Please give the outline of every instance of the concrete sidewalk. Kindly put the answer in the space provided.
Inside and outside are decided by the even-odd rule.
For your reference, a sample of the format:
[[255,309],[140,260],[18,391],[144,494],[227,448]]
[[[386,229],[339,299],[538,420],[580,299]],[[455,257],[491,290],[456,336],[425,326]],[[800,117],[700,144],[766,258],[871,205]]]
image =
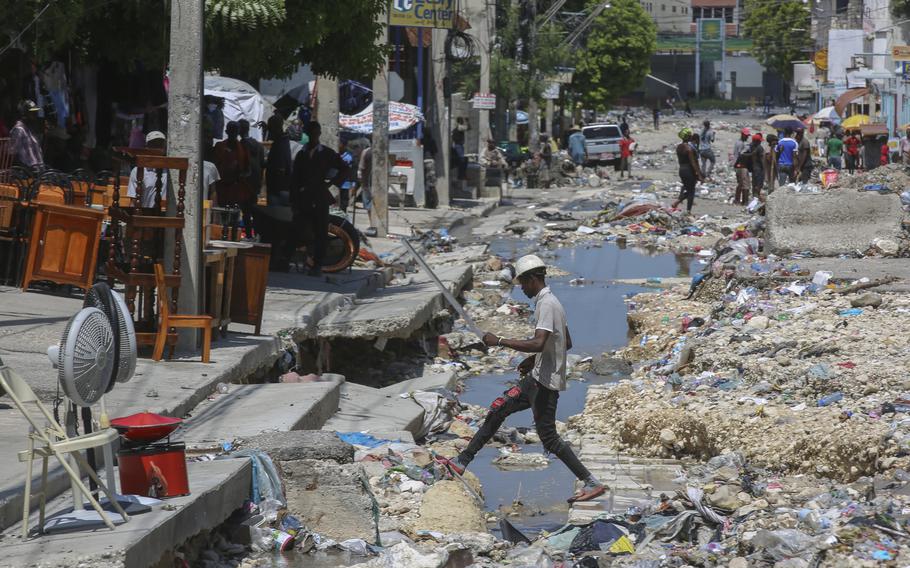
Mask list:
[[[440,292],[421,275],[412,278],[409,285],[385,289],[392,277],[391,269],[368,270],[356,269],[315,279],[299,273],[270,273],[261,336],[254,336],[249,326],[233,325],[227,337],[213,340],[211,364],[201,364],[199,352],[178,353],[174,360],[155,363],[141,350],[135,377],[128,383],[118,384],[106,398],[107,411],[111,418],[146,411],[183,417],[212,394],[219,382],[240,382],[270,369],[284,348],[284,340],[299,342],[307,338],[342,336],[340,325],[364,318],[377,321],[371,332],[386,329],[395,336],[420,327],[445,305]],[[52,401],[57,392],[57,375],[46,355],[47,347],[58,343],[68,319],[81,308],[83,299],[0,287],[0,358],[29,383],[43,401]],[[25,467],[12,457],[26,446],[27,422],[7,400],[0,397],[0,457],[0,503],[0,532],[21,519]],[[401,210],[391,217],[401,219],[401,226],[394,225],[392,230],[410,234],[409,226],[449,229],[472,217],[487,214],[496,204],[483,202],[462,210]],[[307,388],[321,389],[325,386],[295,385],[304,399],[317,401],[313,412],[324,422],[323,405],[337,406],[337,394],[305,397]],[[456,293],[470,281],[470,266],[446,274],[444,279]],[[70,487],[57,464],[49,474],[50,498]],[[402,257],[403,247],[394,239],[373,239],[375,245]],[[386,316],[391,324],[385,327],[381,322]],[[366,216],[359,212],[358,227]],[[269,428],[268,420],[263,421],[262,430]],[[339,312],[340,307],[348,308],[347,313]]]

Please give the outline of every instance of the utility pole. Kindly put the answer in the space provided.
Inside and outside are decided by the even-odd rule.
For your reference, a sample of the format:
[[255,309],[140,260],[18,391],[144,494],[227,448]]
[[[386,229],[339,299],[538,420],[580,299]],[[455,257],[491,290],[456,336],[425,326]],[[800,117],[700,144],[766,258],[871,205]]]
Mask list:
[[[529,4],[530,12],[529,46],[527,56],[527,62],[531,78],[528,81],[533,81],[537,71],[533,64],[537,41],[537,0],[530,0]],[[528,112],[529,124],[529,147],[533,153],[538,150],[539,134],[539,111],[537,98],[533,92],[529,92]]]
[[[373,207],[377,225],[377,237],[387,237],[389,221],[388,210],[389,162],[389,73],[388,58],[384,56],[382,65],[380,70],[373,80],[372,152],[372,175]],[[383,31],[378,40],[380,46],[385,46],[388,42],[388,14],[389,6],[386,6],[384,14],[380,16],[383,27]]]
[[[203,247],[202,190],[202,128],[201,111],[203,96],[203,42],[204,0],[171,0],[170,48],[169,61],[170,85],[168,96],[168,155],[189,158],[186,187],[183,236],[180,271],[181,279],[178,308],[181,313],[197,314],[202,312],[204,287],[202,252]],[[180,334],[179,345],[183,348],[196,348],[196,329]],[[176,203],[176,196],[171,195],[168,200]],[[171,180],[178,179],[172,174]]]
[[[490,14],[490,7],[492,3],[487,0],[480,0],[482,7],[479,30],[480,58],[480,71],[479,92],[486,94],[490,92],[491,57],[492,42],[490,28],[495,19]],[[478,115],[478,152],[485,148],[487,139],[491,138],[489,110],[480,108]]]
[[439,151],[436,162],[436,169],[437,179],[436,188],[440,207],[449,207],[450,203],[449,167],[450,161],[450,134],[449,115],[446,104],[444,82],[447,76],[447,60],[445,50],[445,39],[448,31],[444,29],[432,29],[432,73],[434,89],[436,133]]
[[322,131],[319,142],[333,150],[338,150],[339,134],[339,107],[338,84],[336,80],[326,76],[318,76],[316,82],[316,119],[320,124]]

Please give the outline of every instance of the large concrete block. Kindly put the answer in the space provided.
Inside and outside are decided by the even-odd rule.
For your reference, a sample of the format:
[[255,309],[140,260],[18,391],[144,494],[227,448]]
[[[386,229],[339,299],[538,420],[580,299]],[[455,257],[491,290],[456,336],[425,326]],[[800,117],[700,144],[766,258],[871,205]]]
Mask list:
[[777,254],[791,252],[809,250],[819,255],[832,256],[867,250],[876,238],[897,241],[902,235],[901,221],[903,214],[898,196],[894,194],[882,194],[842,188],[815,194],[799,194],[780,188],[769,196],[766,205],[767,220],[766,243],[769,251]]
[[287,432],[268,432],[243,440],[242,446],[246,448],[256,448],[266,452],[274,461],[286,461],[310,459],[340,463],[352,463],[355,451],[354,447],[340,439],[335,432],[319,430],[298,430]]
[[360,538],[375,544],[377,537],[377,526],[374,519],[375,500],[369,489],[369,485],[361,464],[343,464],[305,459],[280,463],[289,511],[298,516],[307,527],[320,534],[339,541],[351,538]]

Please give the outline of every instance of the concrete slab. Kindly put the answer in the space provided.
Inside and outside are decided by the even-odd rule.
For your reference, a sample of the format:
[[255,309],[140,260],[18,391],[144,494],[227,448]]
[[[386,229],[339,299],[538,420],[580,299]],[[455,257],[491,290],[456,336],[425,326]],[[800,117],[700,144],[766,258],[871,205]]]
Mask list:
[[341,388],[341,396],[338,412],[326,422],[322,429],[340,432],[386,432],[403,430],[413,434],[419,431],[423,418],[424,410],[411,399],[385,393],[375,388],[346,382]]
[[[14,527],[0,538],[3,553],[0,559],[0,567],[22,568],[39,565],[43,568],[70,568],[74,566],[106,566],[121,565],[127,568],[142,568],[157,564],[168,551],[172,550],[200,531],[210,529],[219,525],[248,498],[252,477],[252,468],[249,460],[245,458],[204,462],[191,462],[187,464],[192,495],[165,500],[168,509],[158,509],[145,514],[132,516],[130,522],[118,526],[112,531],[104,527],[90,531],[82,531],[65,534],[44,535],[24,540],[19,536],[19,525]],[[72,503],[70,499],[60,499],[54,504],[59,504],[59,510]]]
[[816,194],[799,194],[785,190],[774,191],[768,198],[766,206],[767,220],[766,242],[769,250],[777,254],[809,250],[818,255],[834,256],[868,250],[875,239],[886,239],[898,243],[903,233],[901,223],[903,214],[899,197],[895,194],[879,194],[875,192],[863,192],[847,189],[836,189]]
[[269,432],[243,439],[240,445],[244,448],[256,448],[268,453],[273,460],[280,461],[288,461],[305,459],[328,460],[338,463],[352,463],[355,451],[353,446],[339,439],[336,433],[322,430],[296,430],[288,432]]
[[[320,338],[365,338],[386,337],[407,338],[429,321],[439,311],[446,308],[447,304],[442,294],[426,275],[419,273],[413,275],[410,285],[385,288],[366,298],[355,300],[351,304],[328,315],[317,323],[317,333]],[[436,272],[440,279],[453,293],[457,293],[471,282],[472,270],[470,266],[443,266]]]
[[429,370],[425,370],[424,375],[410,379],[379,389],[384,394],[393,396],[420,390],[431,390],[439,388],[443,388],[450,389],[454,387],[457,381],[457,373],[452,370],[447,370],[439,373]]
[[230,385],[228,394],[218,394],[198,406],[180,434],[189,446],[200,444],[250,438],[267,431],[318,430],[335,413],[339,403],[341,381],[302,383],[277,383],[242,385]]

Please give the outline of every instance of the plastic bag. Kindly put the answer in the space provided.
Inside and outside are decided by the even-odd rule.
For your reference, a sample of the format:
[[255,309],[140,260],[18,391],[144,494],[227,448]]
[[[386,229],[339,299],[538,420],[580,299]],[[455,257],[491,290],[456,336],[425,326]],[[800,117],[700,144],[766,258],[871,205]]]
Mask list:
[[777,561],[795,557],[807,556],[815,552],[818,548],[815,539],[799,530],[793,529],[783,529],[772,531],[761,529],[755,536],[751,542],[754,547],[762,550]]

